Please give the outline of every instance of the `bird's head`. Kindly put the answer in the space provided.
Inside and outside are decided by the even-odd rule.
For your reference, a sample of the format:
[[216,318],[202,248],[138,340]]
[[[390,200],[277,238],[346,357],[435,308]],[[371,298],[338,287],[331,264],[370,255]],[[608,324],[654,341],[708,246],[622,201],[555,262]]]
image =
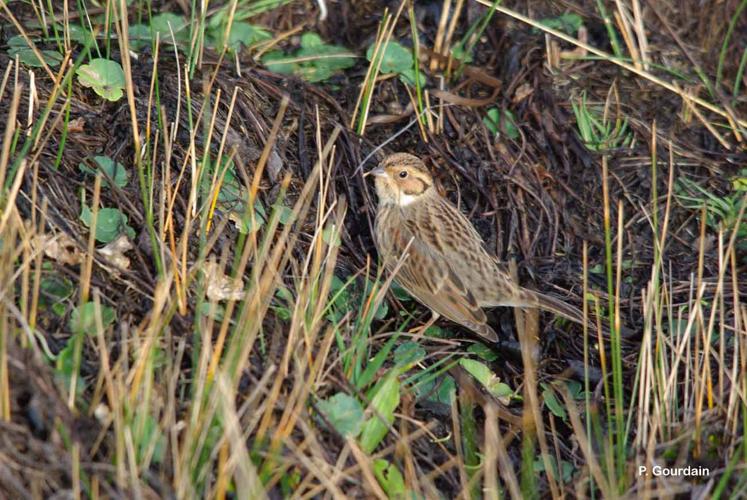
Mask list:
[[375,184],[380,203],[391,203],[401,206],[407,206],[422,199],[433,191],[433,179],[423,162],[416,156],[406,153],[396,153],[386,157],[379,165],[367,174],[375,176]]

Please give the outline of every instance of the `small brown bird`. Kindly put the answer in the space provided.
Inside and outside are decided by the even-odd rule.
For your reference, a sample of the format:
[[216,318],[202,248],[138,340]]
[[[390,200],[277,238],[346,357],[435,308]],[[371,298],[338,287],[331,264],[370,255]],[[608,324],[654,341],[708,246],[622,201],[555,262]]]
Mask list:
[[401,259],[401,264],[395,275],[395,280],[420,302],[432,310],[436,320],[440,315],[462,325],[491,341],[498,341],[496,333],[487,323],[484,308],[503,306],[544,309],[578,323],[584,324],[583,316],[579,310],[557,299],[522,287],[516,283],[502,267],[497,259],[486,251],[484,242],[467,218],[435,189],[433,179],[423,162],[415,156],[407,153],[397,153],[389,156],[368,174],[374,175],[377,194],[379,198],[375,224],[375,237],[377,249],[387,270],[393,273]]

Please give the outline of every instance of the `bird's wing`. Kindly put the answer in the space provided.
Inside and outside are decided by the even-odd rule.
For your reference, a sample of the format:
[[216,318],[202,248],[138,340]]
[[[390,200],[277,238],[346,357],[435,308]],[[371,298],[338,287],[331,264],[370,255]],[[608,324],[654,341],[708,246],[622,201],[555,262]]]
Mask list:
[[395,279],[419,301],[437,313],[476,332],[492,341],[497,341],[497,335],[486,323],[487,319],[484,312],[471,292],[454,271],[447,258],[414,231],[407,224],[395,230],[391,240],[392,246],[391,258],[388,267],[395,268],[398,257],[407,251],[407,256],[402,262]]
[[[470,291],[481,307],[494,307],[503,303],[519,307],[530,305],[521,302],[521,286],[513,280],[505,265],[499,262],[497,258],[486,250],[484,241],[466,216],[446,199],[441,199],[439,210],[421,211],[411,218],[422,222],[412,224],[412,229],[419,237],[432,239],[430,246],[442,256],[449,263],[456,274],[466,283]],[[422,221],[431,219],[431,224],[442,228],[437,236],[426,234],[420,229],[429,225]]]
[[414,205],[409,208],[408,214],[405,218],[407,228],[415,238],[423,242],[432,252],[441,256],[451,263],[458,262],[464,259],[465,254],[486,256],[493,263],[484,248],[484,242],[467,217],[446,199],[440,197],[430,200],[433,205],[425,204]]

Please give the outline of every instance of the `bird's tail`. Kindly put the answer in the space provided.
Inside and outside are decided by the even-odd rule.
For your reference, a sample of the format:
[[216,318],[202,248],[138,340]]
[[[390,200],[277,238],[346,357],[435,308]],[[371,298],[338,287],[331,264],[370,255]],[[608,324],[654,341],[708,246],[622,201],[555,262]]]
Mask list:
[[[582,325],[586,324],[591,332],[599,332],[599,326],[601,323],[601,334],[607,336],[611,335],[611,330],[609,322],[605,319],[601,319],[599,324],[591,317],[584,319],[582,310],[559,299],[530,290],[522,290],[522,298],[528,303],[535,307],[551,312],[564,318]],[[619,332],[622,338],[631,338],[637,335],[636,330],[620,325]]]
[[533,306],[546,311],[551,312],[566,319],[582,325],[586,324],[593,331],[597,331],[597,324],[590,318],[585,319],[583,313],[580,309],[554,297],[537,292],[526,290],[522,290],[523,298],[525,302]]

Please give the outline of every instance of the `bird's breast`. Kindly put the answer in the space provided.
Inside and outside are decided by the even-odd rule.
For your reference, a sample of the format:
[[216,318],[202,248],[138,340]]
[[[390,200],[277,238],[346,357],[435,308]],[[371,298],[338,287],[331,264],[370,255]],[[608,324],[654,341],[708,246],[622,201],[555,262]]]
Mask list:
[[375,223],[375,234],[377,250],[387,267],[390,267],[396,264],[406,250],[411,236],[407,228],[407,223],[406,216],[400,207],[392,204],[387,204],[379,208]]

